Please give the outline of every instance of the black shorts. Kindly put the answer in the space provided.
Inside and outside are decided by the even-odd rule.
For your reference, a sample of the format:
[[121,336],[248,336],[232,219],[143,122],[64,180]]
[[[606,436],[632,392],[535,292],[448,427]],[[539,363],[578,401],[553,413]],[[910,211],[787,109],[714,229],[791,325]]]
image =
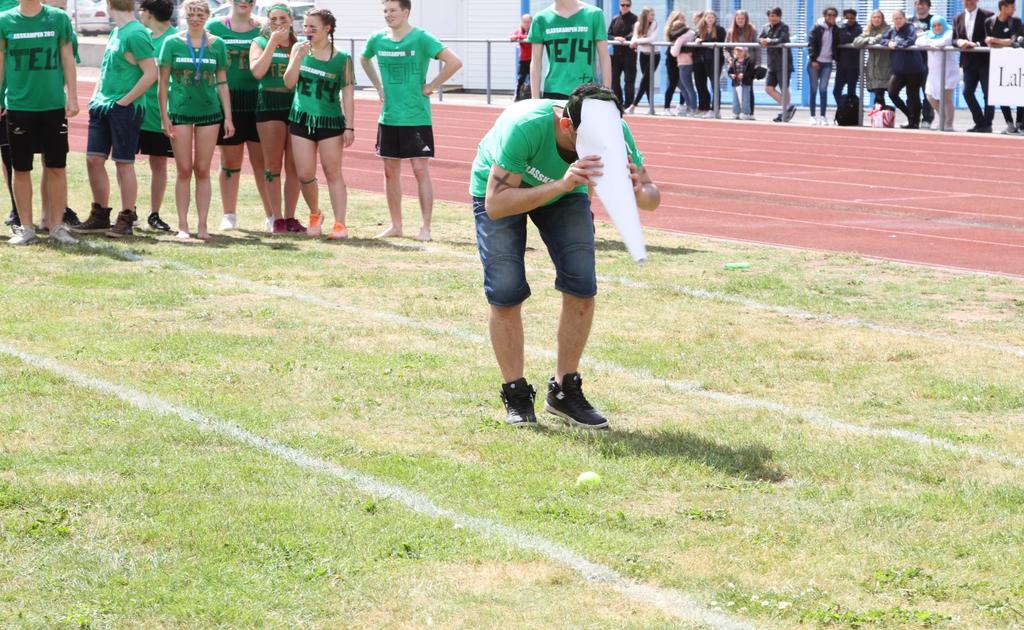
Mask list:
[[[769,68],[766,76],[765,85],[768,87],[779,87],[781,83],[780,75],[781,73]],[[792,77],[790,76],[787,85],[792,86]],[[789,72],[791,76],[793,73],[793,69],[790,65]]]
[[323,128],[318,128],[311,130],[306,126],[294,123],[289,123],[289,133],[298,137],[316,142],[343,135],[344,129],[331,127]]
[[64,108],[46,111],[36,112],[7,110],[7,118],[13,170],[25,172],[33,170],[34,153],[42,153],[44,166],[51,168],[65,168],[69,149],[68,138],[68,126]]
[[290,110],[280,110],[276,111],[260,111],[256,112],[256,123],[265,122],[269,122],[276,121],[288,124],[289,118]]
[[255,112],[232,112],[232,120],[234,127],[234,134],[228,138],[224,138],[224,128],[222,122],[217,144],[220,146],[235,146],[240,145],[246,142],[260,142],[256,124],[257,120]]
[[434,157],[434,142],[432,126],[395,126],[379,124],[378,128],[376,148],[378,156],[384,158],[406,159],[415,158],[429,158]]
[[170,140],[164,133],[142,130],[139,136],[138,149],[137,153],[153,157],[162,157],[173,158],[173,150]]

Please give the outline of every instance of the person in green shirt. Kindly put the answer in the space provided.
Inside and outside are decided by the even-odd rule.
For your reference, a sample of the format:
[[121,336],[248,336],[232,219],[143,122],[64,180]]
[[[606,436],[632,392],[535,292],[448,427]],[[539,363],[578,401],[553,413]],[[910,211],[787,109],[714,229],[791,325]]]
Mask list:
[[[287,233],[289,228],[302,228],[295,216],[300,189],[295,169],[288,129],[288,119],[293,99],[293,91],[285,86],[284,77],[293,47],[298,41],[293,29],[294,17],[291,9],[287,4],[279,3],[268,7],[267,23],[260,37],[253,40],[250,49],[250,69],[259,82],[256,106],[256,122],[263,154],[268,203],[271,214],[266,228],[273,233]],[[284,208],[282,212],[282,162],[286,176],[284,183]]]
[[[554,4],[535,15],[527,39],[532,45],[531,78],[531,93],[533,98],[549,98],[563,101],[577,86],[595,81],[594,67],[596,62],[600,64],[602,85],[611,87],[611,62],[608,50],[605,18],[602,10],[577,0],[555,0]],[[542,85],[541,72],[544,51],[548,52],[547,72]]]
[[198,215],[198,239],[209,240],[207,220],[212,191],[210,179],[210,170],[214,148],[223,123],[224,137],[230,137],[234,132],[227,80],[227,52],[223,40],[206,32],[205,25],[211,11],[205,0],[185,0],[180,7],[188,26],[186,31],[167,38],[164,42],[159,58],[160,67],[159,98],[164,133],[171,138],[177,173],[175,195],[178,218],[177,239],[189,239],[188,216],[191,182],[195,176],[195,192]]
[[[392,225],[376,236],[381,237],[397,237],[403,234],[401,175],[403,159],[409,159],[417,182],[422,221],[417,240],[431,241],[433,190],[427,159],[434,156],[434,144],[429,96],[463,66],[461,60],[433,35],[409,24],[411,0],[382,0],[387,28],[370,36],[361,57],[361,64],[383,103],[377,131],[377,153],[384,161],[386,195]],[[441,59],[443,66],[437,77],[429,83],[425,82],[430,60]],[[374,67],[372,61],[376,56],[380,74]]]
[[[11,210],[4,223],[13,228],[21,228],[20,219],[17,212],[13,188],[13,174],[7,128],[6,110],[0,113],[0,158],[3,164],[5,181],[11,202]],[[0,12],[18,7],[18,0],[0,0]],[[0,94],[4,90],[0,85]],[[0,102],[2,102],[2,96],[0,96]]]
[[[154,84],[147,90],[145,112],[138,143],[138,153],[148,157],[150,176],[150,210],[147,221],[150,228],[157,231],[170,232],[170,226],[162,220],[159,213],[163,202],[168,180],[167,169],[168,160],[173,157],[173,150],[169,138],[163,133],[158,93],[158,85]],[[179,32],[170,24],[173,14],[174,6],[171,0],[143,0],[139,7],[139,19],[146,27],[156,52],[159,53],[165,40]]]
[[[101,64],[99,80],[90,103],[87,148],[87,171],[93,199],[90,215],[86,221],[72,229],[77,232],[107,232],[108,236],[118,238],[132,235],[136,216],[137,181],[134,165],[145,108],[145,94],[157,77],[154,46],[147,30],[133,15],[134,0],[107,0],[107,5],[116,26],[109,35]],[[122,209],[114,226],[110,225],[110,183],[106,168],[108,155],[115,162]]]
[[207,31],[225,42],[228,57],[227,78],[232,110],[232,118],[235,133],[228,137],[223,134],[219,137],[221,170],[219,180],[223,212],[220,229],[226,231],[237,229],[237,204],[240,181],[240,173],[245,150],[248,149],[249,161],[254,173],[256,187],[262,201],[266,218],[272,219],[264,173],[265,169],[255,113],[259,82],[250,69],[250,56],[251,44],[262,33],[262,25],[252,17],[254,0],[231,0],[231,11],[229,17],[207,21]]
[[354,120],[354,70],[351,56],[335,48],[332,42],[337,20],[328,9],[313,9],[304,15],[304,34],[308,40],[293,47],[284,79],[285,86],[295,89],[295,93],[289,117],[291,141],[296,171],[302,187],[303,196],[311,211],[308,235],[319,236],[322,231],[322,215],[319,210],[316,174],[318,154],[327,181],[335,222],[328,239],[348,239],[346,224],[347,190],[342,171],[343,151],[354,141],[354,129],[346,122]]
[[68,150],[67,119],[78,114],[76,70],[72,42],[73,31],[69,17],[63,11],[43,5],[39,0],[21,0],[19,6],[0,14],[0,83],[5,89],[3,107],[7,113],[15,196],[21,227],[8,242],[15,245],[23,245],[37,241],[33,219],[31,173],[35,152],[42,152],[44,169],[48,173],[49,203],[44,205],[45,225],[50,226],[50,238],[62,243],[75,243],[62,220],[63,209],[67,206],[66,162]]
[[[555,376],[549,379],[545,410],[566,419],[572,426],[590,429],[607,428],[608,420],[585,399],[578,369],[593,319],[597,289],[593,216],[588,189],[593,177],[601,175],[601,156],[579,156],[576,152],[576,131],[582,122],[584,100],[597,99],[616,103],[621,117],[622,107],[610,89],[588,83],[573,90],[564,108],[547,99],[520,101],[506,109],[481,141],[472,167],[470,191],[473,201],[478,247],[484,270],[484,289],[490,308],[491,343],[504,380],[501,395],[510,425],[536,424],[533,389],[524,378],[524,338],[521,305],[531,295],[524,267],[527,233],[527,216],[537,227],[556,269],[555,288],[563,294],[557,339],[558,349]],[[621,122],[630,162],[630,171],[638,208],[652,211],[660,204],[660,192],[647,173],[626,121]]]

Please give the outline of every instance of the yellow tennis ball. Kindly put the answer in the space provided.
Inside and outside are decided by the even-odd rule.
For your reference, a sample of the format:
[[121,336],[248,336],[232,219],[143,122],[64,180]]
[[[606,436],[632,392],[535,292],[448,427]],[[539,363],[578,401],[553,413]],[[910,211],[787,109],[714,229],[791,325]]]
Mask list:
[[595,487],[601,484],[601,478],[599,474],[593,471],[587,471],[580,473],[576,480],[576,487]]

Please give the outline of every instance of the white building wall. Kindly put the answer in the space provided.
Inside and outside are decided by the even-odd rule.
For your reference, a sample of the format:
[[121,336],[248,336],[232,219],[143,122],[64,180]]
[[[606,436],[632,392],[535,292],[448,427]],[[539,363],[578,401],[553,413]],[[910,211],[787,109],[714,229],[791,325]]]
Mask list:
[[[431,32],[443,41],[454,39],[500,39],[504,41],[492,45],[492,89],[513,89],[515,80],[516,47],[506,40],[519,23],[519,3],[515,0],[413,0],[413,9],[410,19],[411,23]],[[339,18],[337,44],[346,50],[351,50],[350,38],[356,38],[355,55],[360,56],[368,35],[385,27],[381,5],[378,0],[370,0],[354,3],[349,0],[321,0],[318,5],[330,9]],[[464,60],[464,68],[448,83],[463,86],[468,89],[482,90],[486,88],[486,44],[449,43],[450,48]],[[356,79],[359,86],[369,86],[369,82],[356,58]],[[438,70],[435,62],[427,76],[434,76]]]

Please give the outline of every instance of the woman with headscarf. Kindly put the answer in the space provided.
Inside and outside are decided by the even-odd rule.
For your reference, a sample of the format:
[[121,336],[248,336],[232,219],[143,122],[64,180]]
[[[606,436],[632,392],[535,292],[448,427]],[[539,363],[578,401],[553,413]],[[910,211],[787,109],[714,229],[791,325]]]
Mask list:
[[[868,54],[865,77],[866,90],[874,96],[874,105],[885,106],[885,95],[892,72],[892,67],[889,50],[870,49]],[[881,10],[875,10],[871,15],[867,26],[861,35],[854,39],[853,46],[860,48],[879,44],[882,36],[890,29]]]
[[[925,87],[926,96],[935,112],[940,112],[940,98],[944,103],[944,120],[941,124],[937,115],[930,126],[934,130],[952,131],[955,112],[953,101],[953,94],[959,83],[959,67],[957,63],[957,53],[952,51],[944,52],[942,48],[950,46],[952,42],[952,31],[946,19],[940,15],[934,15],[931,21],[931,28],[918,36],[917,45],[939,49],[928,52],[928,74]],[[943,75],[943,56],[945,56],[945,72]]]

